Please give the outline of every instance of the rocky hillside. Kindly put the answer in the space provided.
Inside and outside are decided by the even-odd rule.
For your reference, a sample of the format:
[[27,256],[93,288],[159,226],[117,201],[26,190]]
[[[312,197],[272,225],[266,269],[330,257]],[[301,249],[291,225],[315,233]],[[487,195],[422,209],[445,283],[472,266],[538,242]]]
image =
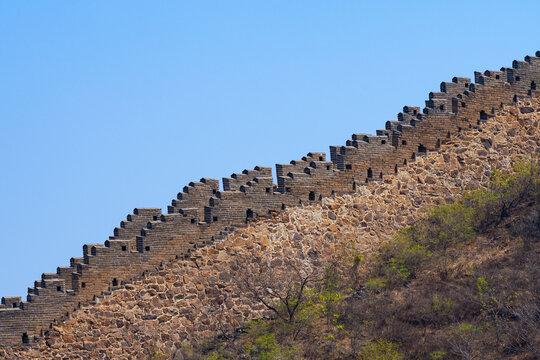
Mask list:
[[[209,356],[226,356],[211,351],[196,353],[194,347],[214,341],[242,341],[242,332],[256,327],[251,319],[279,319],[284,305],[290,318],[281,320],[290,325],[299,296],[319,279],[328,278],[328,268],[337,267],[342,275],[353,268],[356,285],[363,274],[372,273],[385,244],[392,242],[397,231],[423,219],[428,209],[460,198],[464,192],[488,186],[495,170],[508,170],[521,158],[528,158],[540,153],[540,106],[538,98],[521,100],[514,106],[507,106],[479,128],[463,131],[441,146],[440,152],[431,152],[400,169],[395,176],[388,176],[359,188],[355,194],[324,198],[323,204],[293,208],[272,218],[254,222],[230,235],[226,239],[196,251],[191,258],[168,265],[140,282],[127,286],[95,304],[73,313],[68,320],[53,327],[39,344],[30,348],[0,349],[0,357],[10,359],[56,358],[113,359],[181,358]],[[386,340],[376,340],[368,335],[362,335],[367,345],[354,345],[353,331],[330,317],[318,327],[327,331],[347,330],[348,336],[341,336],[334,352],[288,355],[292,358],[359,358],[355,348],[363,349],[372,341],[392,352],[393,345],[405,341],[403,335],[384,332],[384,326],[371,319],[363,319],[379,326]],[[478,266],[488,258],[501,255],[501,248],[485,246],[463,256],[464,246],[455,256],[463,265],[448,276]],[[441,348],[439,356],[436,348],[430,349],[431,358],[465,358]],[[242,347],[255,358],[287,358],[285,352],[265,357],[248,345]],[[338,295],[338,299],[359,297],[359,291],[366,288],[365,284]],[[402,290],[409,283],[391,290],[395,296],[411,296]],[[386,285],[372,281],[367,288],[377,292]],[[339,336],[325,333],[324,341],[332,342]],[[419,358],[430,358],[424,353],[407,352]],[[432,282],[448,281],[432,274]],[[502,248],[510,249],[515,245],[510,240]],[[316,344],[323,348],[323,340],[317,339]],[[397,309],[402,313],[407,312],[407,306]],[[301,341],[301,329],[295,338]],[[479,355],[470,358],[486,358]]]

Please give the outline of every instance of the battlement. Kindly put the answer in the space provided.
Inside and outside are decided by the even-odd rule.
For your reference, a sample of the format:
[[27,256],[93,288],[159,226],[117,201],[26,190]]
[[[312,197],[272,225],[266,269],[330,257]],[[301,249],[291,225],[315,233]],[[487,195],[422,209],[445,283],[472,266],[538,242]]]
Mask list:
[[352,192],[362,185],[396,173],[398,168],[431,151],[436,151],[444,141],[464,129],[473,128],[488,120],[504,105],[513,103],[517,98],[537,94],[540,81],[540,50],[535,55],[525,57],[524,61],[514,61],[511,67],[474,73],[474,84],[468,77],[454,77],[451,82],[441,82],[440,92],[430,92],[423,109],[417,106],[405,106],[394,121],[386,121],[385,129],[377,130],[376,135],[356,133],[342,145],[330,146],[330,162],[324,152],[309,152],[299,160],[293,160],[288,164],[276,164],[276,185],[270,167],[259,166],[222,178],[222,191],[218,179],[205,178],[189,183],[171,202],[165,215],[159,208],[136,208],[113,231],[113,235],[103,243],[83,245],[83,256],[71,258],[69,266],[58,267],[56,273],[45,273],[28,291],[27,301],[21,301],[21,297],[3,297],[0,306],[0,345],[30,344],[40,337],[54,321],[61,321],[72,311],[105,295],[158,269],[165,263],[189,256],[192,250],[222,238],[234,229],[258,218],[270,216],[289,207],[320,202],[323,197]]
[[21,302],[21,297],[17,296],[13,296],[9,297],[2,297],[0,305],[0,309],[9,308],[17,308],[20,306]]

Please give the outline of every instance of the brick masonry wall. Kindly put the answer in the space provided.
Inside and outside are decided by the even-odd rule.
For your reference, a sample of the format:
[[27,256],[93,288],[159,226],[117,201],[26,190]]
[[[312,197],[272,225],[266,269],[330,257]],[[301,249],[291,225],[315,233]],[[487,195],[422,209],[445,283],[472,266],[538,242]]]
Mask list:
[[[188,258],[178,260],[119,290],[91,305],[70,314],[69,319],[46,331],[43,339],[31,347],[15,346],[0,350],[0,359],[149,359],[158,352],[173,359],[186,358],[192,345],[204,343],[220,335],[237,333],[249,320],[274,317],[261,303],[247,295],[242,285],[245,275],[268,274],[277,281],[286,282],[291,271],[287,264],[292,261],[298,269],[308,272],[325,269],[329,265],[338,263],[347,268],[353,266],[355,255],[363,255],[366,265],[379,254],[379,249],[394,238],[395,231],[423,217],[432,206],[460,198],[464,191],[486,186],[495,170],[509,170],[518,159],[527,158],[532,154],[540,155],[540,95],[497,110],[495,118],[478,128],[458,133],[437,152],[432,152],[401,168],[396,175],[387,176],[380,182],[370,182],[353,193],[323,198],[321,203],[292,207],[269,218],[252,222],[223,239],[193,251]],[[494,256],[509,249],[503,245],[479,251],[479,245],[463,248],[461,266],[453,270],[459,273],[470,267],[480,268],[488,254]],[[359,271],[368,269],[358,263]],[[254,283],[264,284],[259,277]],[[267,302],[275,300],[268,296]]]
[[192,251],[224,237],[236,228],[245,227],[251,219],[263,218],[297,205],[320,203],[323,197],[354,192],[358,187],[397,173],[399,168],[432,150],[436,150],[450,138],[465,129],[474,128],[489,120],[504,104],[512,104],[519,98],[540,94],[536,84],[540,84],[540,50],[535,56],[527,56],[524,61],[514,61],[511,68],[503,68],[499,71],[476,72],[474,84],[467,78],[455,78],[450,82],[441,83],[441,91],[430,93],[424,109],[406,105],[396,121],[387,121],[385,129],[377,130],[376,135],[356,134],[342,146],[330,146],[330,162],[324,153],[309,153],[302,159],[276,165],[277,185],[274,184],[270,168],[259,167],[222,179],[223,191],[219,190],[219,180],[203,178],[186,186],[168,208],[168,214],[162,214],[158,208],[136,208],[104,244],[88,244],[83,246],[83,257],[71,259],[69,267],[59,267],[56,274],[45,274],[28,290],[27,302],[17,297],[3,297],[0,306],[0,345],[14,345],[35,342],[56,322],[64,319],[74,310],[88,304],[118,288],[142,278],[149,272],[161,268],[166,263],[189,256]]

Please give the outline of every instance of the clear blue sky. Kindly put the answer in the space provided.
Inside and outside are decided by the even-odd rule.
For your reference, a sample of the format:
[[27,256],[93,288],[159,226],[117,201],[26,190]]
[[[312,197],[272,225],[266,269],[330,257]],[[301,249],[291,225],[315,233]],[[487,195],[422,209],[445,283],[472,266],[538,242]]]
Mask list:
[[83,243],[102,243],[134,207],[166,207],[184,185],[203,176],[219,178],[259,165],[270,166],[303,157],[309,151],[328,151],[328,145],[342,145],[355,132],[373,132],[400,111],[403,105],[423,105],[429,91],[438,91],[440,82],[456,76],[473,76],[473,70],[497,69],[540,49],[539,1],[410,1],[406,2],[316,1],[4,1],[0,2],[0,215],[0,295],[26,295],[26,288],[44,272],[54,272],[57,266],[68,266],[70,257],[81,256]]

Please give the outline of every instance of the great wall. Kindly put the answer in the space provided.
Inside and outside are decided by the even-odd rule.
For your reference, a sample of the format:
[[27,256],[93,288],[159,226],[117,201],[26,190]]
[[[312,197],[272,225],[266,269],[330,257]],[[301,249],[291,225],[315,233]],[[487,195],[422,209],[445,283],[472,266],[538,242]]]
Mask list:
[[[193,250],[211,243],[258,218],[264,218],[298,205],[318,203],[324,198],[337,194],[352,193],[362,186],[396,173],[400,167],[430,151],[434,151],[451,138],[463,130],[477,127],[491,118],[499,109],[520,99],[540,95],[540,50],[533,56],[527,56],[524,61],[514,61],[511,68],[503,68],[499,71],[476,72],[473,84],[469,78],[455,78],[450,82],[441,82],[441,91],[430,93],[424,109],[406,105],[396,121],[387,121],[385,130],[378,130],[375,136],[366,134],[354,134],[345,146],[330,146],[330,162],[323,153],[308,153],[303,159],[276,165],[277,185],[274,184],[270,167],[256,167],[222,180],[223,191],[219,189],[219,180],[203,178],[186,186],[168,208],[167,215],[157,208],[135,209],[104,244],[88,244],[83,246],[83,257],[71,259],[69,267],[59,267],[56,274],[46,274],[29,289],[27,301],[22,302],[20,297],[3,297],[0,307],[0,345],[6,346],[36,343],[53,324],[68,318],[69,314],[81,307],[94,302],[176,259],[188,258]],[[525,114],[529,109],[521,108]]]

